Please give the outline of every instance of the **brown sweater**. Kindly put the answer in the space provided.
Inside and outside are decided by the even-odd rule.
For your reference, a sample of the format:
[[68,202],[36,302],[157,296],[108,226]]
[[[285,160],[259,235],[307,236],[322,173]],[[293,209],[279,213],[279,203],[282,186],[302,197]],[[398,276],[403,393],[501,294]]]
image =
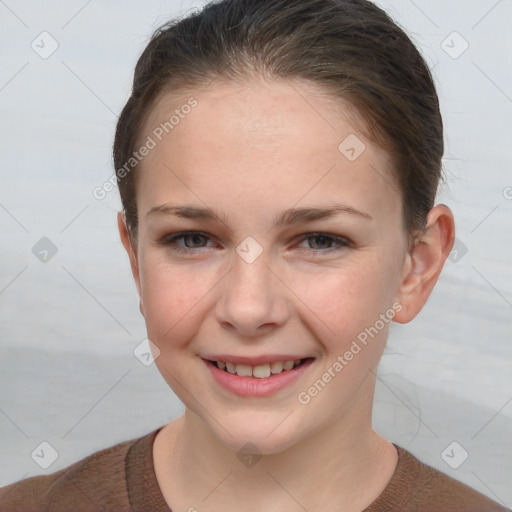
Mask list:
[[[0,508],[1,512],[20,511],[83,512],[95,511],[170,512],[158,485],[153,465],[152,448],[158,429],[142,437],[121,443],[93,454],[67,467],[52,474],[32,477],[0,488]],[[508,510],[467,486],[422,463],[406,450],[397,446],[399,458],[395,473],[383,493],[364,512],[402,511],[501,512]]]

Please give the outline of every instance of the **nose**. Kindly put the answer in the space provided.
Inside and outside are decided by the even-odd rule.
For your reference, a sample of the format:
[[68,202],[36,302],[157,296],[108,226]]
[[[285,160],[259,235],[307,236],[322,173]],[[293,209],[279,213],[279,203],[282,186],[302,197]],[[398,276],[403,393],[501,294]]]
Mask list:
[[239,337],[259,337],[269,333],[285,325],[290,315],[289,303],[283,281],[277,277],[278,272],[275,268],[271,268],[271,261],[264,251],[256,260],[249,263],[235,253],[233,259],[233,267],[223,281],[216,307],[217,319],[221,326]]

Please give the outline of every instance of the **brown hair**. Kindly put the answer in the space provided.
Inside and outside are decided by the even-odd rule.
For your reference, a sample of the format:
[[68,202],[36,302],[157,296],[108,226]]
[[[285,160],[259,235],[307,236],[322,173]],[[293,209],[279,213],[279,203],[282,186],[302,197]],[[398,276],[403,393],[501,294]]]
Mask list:
[[208,3],[199,11],[181,19],[175,19],[156,30],[136,65],[132,92],[118,120],[113,150],[114,162],[126,221],[131,234],[137,235],[137,211],[135,189],[135,165],[132,172],[119,172],[136,150],[143,126],[153,106],[163,93],[176,93],[198,89],[217,77],[235,80],[249,77],[253,71],[274,79],[305,80],[321,87],[335,98],[340,98],[354,105],[367,123],[369,138],[388,150],[393,159],[395,175],[402,197],[404,225],[409,234],[424,228],[427,214],[434,203],[441,172],[441,160],[443,153],[443,128],[438,99],[430,71],[421,55],[404,31],[382,10],[367,0],[221,0]]

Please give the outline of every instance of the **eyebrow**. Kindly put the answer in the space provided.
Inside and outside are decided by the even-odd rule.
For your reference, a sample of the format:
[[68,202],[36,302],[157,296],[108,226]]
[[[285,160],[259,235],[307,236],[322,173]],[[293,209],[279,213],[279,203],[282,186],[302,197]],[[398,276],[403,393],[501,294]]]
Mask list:
[[[365,212],[356,209],[348,205],[340,204],[337,204],[326,207],[318,208],[313,207],[303,208],[291,208],[282,212],[278,217],[273,217],[274,225],[278,226],[295,224],[303,222],[309,222],[329,218],[341,214],[348,214],[358,216],[369,220],[373,220],[372,216]],[[188,205],[184,205],[174,206],[166,204],[151,207],[146,216],[153,214],[162,214],[176,216],[182,218],[208,220],[217,221],[226,224],[226,217],[217,215],[210,207],[199,207]]]

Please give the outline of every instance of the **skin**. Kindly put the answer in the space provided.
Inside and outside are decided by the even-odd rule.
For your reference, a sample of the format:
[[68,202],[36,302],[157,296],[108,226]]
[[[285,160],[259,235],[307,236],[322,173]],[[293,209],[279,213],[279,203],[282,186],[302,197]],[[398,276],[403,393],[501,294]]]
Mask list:
[[[120,235],[129,256],[150,340],[159,348],[156,367],[187,408],[183,416],[164,427],[156,437],[153,453],[155,472],[164,497],[172,511],[192,509],[213,511],[248,510],[360,511],[372,503],[386,487],[397,465],[397,453],[393,445],[370,428],[376,369],[388,337],[389,323],[305,406],[296,397],[318,379],[349,349],[353,340],[395,304],[400,308],[392,320],[405,324],[414,318],[428,298],[454,242],[454,221],[449,208],[437,204],[428,214],[427,229],[412,248],[403,225],[401,197],[392,173],[392,158],[363,135],[364,121],[350,105],[331,98],[310,83],[271,82],[255,77],[242,83],[216,81],[206,89],[193,93],[199,104],[146,156],[137,172],[138,233],[130,238],[121,212],[118,216]],[[289,353],[315,358],[313,364],[291,385],[268,397],[238,397],[217,386],[200,356],[219,353],[252,356]],[[342,203],[371,217],[348,213],[295,225],[274,226],[274,218],[290,207],[323,207]],[[208,206],[222,216],[223,221],[185,219],[162,213],[148,213],[151,208],[162,204]],[[143,131],[143,138],[187,99],[163,96],[152,111]],[[365,150],[351,162],[338,149],[339,143],[353,133],[365,144]],[[248,235],[259,243],[263,251],[253,263],[247,263],[235,250]],[[236,455],[250,441],[263,456],[253,467],[246,467]],[[196,230],[208,238],[179,239],[173,246],[157,243],[166,235]],[[335,240],[310,237],[318,232],[349,239],[350,244],[338,247]],[[189,253],[177,253],[175,247],[192,247]]]

